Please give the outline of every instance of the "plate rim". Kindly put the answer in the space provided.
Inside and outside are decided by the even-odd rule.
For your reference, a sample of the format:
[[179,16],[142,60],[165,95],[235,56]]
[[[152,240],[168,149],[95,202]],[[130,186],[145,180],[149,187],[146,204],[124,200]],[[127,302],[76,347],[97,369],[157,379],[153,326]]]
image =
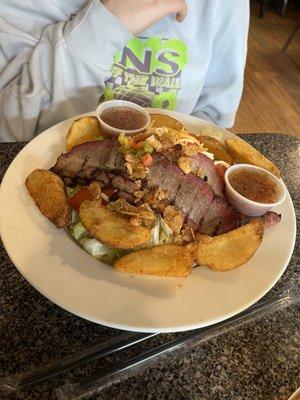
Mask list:
[[[296,230],[297,226],[296,219],[296,215],[294,205],[288,189],[286,187],[287,197],[291,206],[293,225],[291,227],[293,231],[293,238],[287,258],[280,272],[259,294],[230,313],[225,314],[220,318],[214,318],[196,323],[187,325],[180,325],[166,328],[158,327],[145,328],[134,325],[128,325],[121,323],[110,322],[106,320],[102,320],[89,315],[84,314],[77,310],[55,299],[50,294],[39,288],[27,273],[25,273],[15,260],[14,255],[7,245],[6,238],[0,223],[0,234],[3,245],[11,261],[27,282],[46,298],[61,308],[90,322],[103,325],[109,327],[122,330],[138,332],[162,333],[179,332],[206,327],[225,320],[233,316],[238,314],[257,302],[269,292],[276,284],[280,279],[288,266],[294,251],[296,240]],[[45,134],[54,128],[59,128],[59,125],[70,123],[74,120],[83,116],[91,115],[95,115],[95,112],[87,112],[89,113],[80,114],[65,120],[47,129],[28,143],[22,149],[11,162],[4,175],[0,187],[0,198],[2,195],[3,187],[5,186],[7,177],[10,169],[18,162],[18,158],[21,158],[24,152],[28,150],[28,146],[32,145],[36,140],[40,140],[41,135]],[[209,122],[203,119],[186,114],[177,112],[173,112],[157,109],[148,109],[149,111],[153,110],[158,113],[165,113],[180,119],[180,116],[187,117],[192,117],[201,122],[216,129],[226,132],[241,140],[242,138],[227,130]],[[0,222],[1,220],[1,210],[0,212]]]

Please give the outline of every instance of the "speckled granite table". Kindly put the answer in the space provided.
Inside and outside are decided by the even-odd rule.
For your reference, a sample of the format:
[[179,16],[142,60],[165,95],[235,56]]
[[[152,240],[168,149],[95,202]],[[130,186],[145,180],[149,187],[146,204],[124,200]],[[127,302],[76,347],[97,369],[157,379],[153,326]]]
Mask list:
[[[93,397],[94,399],[135,400],[152,399],[183,400],[286,400],[289,396],[300,384],[300,317],[299,309],[291,307],[285,310],[263,319],[258,323],[249,325],[235,332],[185,351],[178,352],[142,374],[112,387]],[[1,376],[18,373],[58,359],[101,342],[118,333],[117,330],[107,328],[91,323],[72,315],[50,302],[29,285],[12,264],[2,246],[0,252],[0,366]],[[283,178],[291,194],[299,219],[300,167],[299,151],[300,143],[296,138],[283,135],[246,134],[244,138],[279,164]],[[69,373],[65,376],[21,393],[10,395],[9,399],[33,399],[44,400],[55,399],[54,388],[87,375],[96,369],[109,365],[114,361],[133,355],[135,351],[128,351],[114,359],[109,357],[103,363],[96,363]],[[294,254],[288,267],[282,278],[266,297],[280,291],[292,283],[299,285],[299,236]],[[22,148],[24,144],[0,144],[0,178],[14,157]],[[157,343],[175,335],[162,335],[151,341]],[[143,343],[138,348],[146,348],[149,344]]]

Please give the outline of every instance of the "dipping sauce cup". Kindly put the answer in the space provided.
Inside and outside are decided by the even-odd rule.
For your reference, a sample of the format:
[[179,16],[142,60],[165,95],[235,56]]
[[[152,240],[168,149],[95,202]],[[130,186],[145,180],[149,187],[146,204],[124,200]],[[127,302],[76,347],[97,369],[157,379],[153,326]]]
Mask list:
[[[270,172],[262,168],[248,164],[235,164],[228,168],[225,173],[225,182],[226,186],[225,193],[226,198],[231,205],[238,211],[248,216],[255,217],[262,216],[272,208],[279,205],[285,200],[286,194],[286,190],[283,182]],[[250,179],[248,183],[247,180],[241,182],[241,186],[245,188],[244,193],[253,191],[254,198],[259,198],[261,189],[261,199],[264,192],[264,182],[265,186],[269,181],[269,190],[273,185],[275,196],[270,196],[270,198],[274,197],[271,202],[262,202],[247,198],[246,196],[239,193],[238,189],[233,187],[233,183],[230,178],[237,171],[242,171],[246,171],[245,176],[247,178],[247,171],[257,173],[257,177],[261,176],[261,188],[259,186],[259,179],[256,180],[256,185],[251,184]],[[242,177],[243,172],[240,176]]]
[[121,100],[111,100],[102,103],[97,107],[96,114],[98,119],[103,130],[107,135],[107,136],[117,138],[121,132],[129,136],[134,135],[145,130],[150,123],[150,117],[147,111],[142,107],[132,102]]

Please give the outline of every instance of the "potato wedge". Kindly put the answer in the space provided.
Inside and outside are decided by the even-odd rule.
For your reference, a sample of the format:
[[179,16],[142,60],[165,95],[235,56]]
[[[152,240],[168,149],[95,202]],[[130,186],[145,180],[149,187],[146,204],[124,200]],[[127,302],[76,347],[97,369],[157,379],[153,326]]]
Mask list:
[[184,128],[183,124],[181,122],[174,118],[164,114],[150,114],[150,119],[151,127],[156,128],[165,126],[165,127],[173,129],[179,131],[183,130]]
[[196,255],[197,261],[199,265],[206,266],[215,271],[227,271],[238,267],[244,264],[251,259],[254,254],[261,243],[263,238],[264,228],[263,222],[258,219],[253,219],[247,224],[231,231],[227,233],[212,237],[205,235],[199,235],[198,249]]
[[150,229],[143,226],[135,226],[131,224],[128,218],[123,217],[106,206],[101,204],[96,200],[87,200],[82,203],[79,210],[79,219],[86,230],[96,239],[106,245],[112,247],[119,249],[130,249],[135,248],[147,243],[150,239]]
[[208,152],[212,153],[215,157],[217,160],[221,160],[226,162],[230,165],[234,164],[234,161],[232,157],[222,142],[210,136],[202,135],[201,135],[197,137],[200,142],[203,143],[205,148],[207,148]]
[[72,123],[68,131],[66,139],[66,150],[69,151],[75,146],[87,142],[101,139],[103,136],[103,132],[99,122],[97,118],[93,116],[86,116],[88,117],[83,117],[76,120]]
[[224,132],[223,132],[219,129],[216,127],[211,126],[207,128],[203,130],[202,129],[201,135],[204,136],[209,136],[214,138],[217,140],[222,142],[222,140],[224,136]]
[[225,143],[228,149],[234,160],[238,163],[245,163],[254,165],[265,169],[269,171],[275,175],[275,176],[280,177],[280,172],[276,165],[268,159],[257,150],[246,142],[236,139],[226,139]]
[[41,213],[58,227],[63,227],[69,223],[71,216],[71,209],[69,205],[65,187],[61,178],[52,172],[42,169],[36,169],[26,178],[25,185],[30,194]]
[[185,246],[173,244],[164,244],[166,245],[157,246],[152,248],[140,250],[130,253],[115,261],[114,266],[116,269],[121,271],[134,274],[151,275],[166,277],[186,277],[191,273],[193,264],[193,257],[190,251]]

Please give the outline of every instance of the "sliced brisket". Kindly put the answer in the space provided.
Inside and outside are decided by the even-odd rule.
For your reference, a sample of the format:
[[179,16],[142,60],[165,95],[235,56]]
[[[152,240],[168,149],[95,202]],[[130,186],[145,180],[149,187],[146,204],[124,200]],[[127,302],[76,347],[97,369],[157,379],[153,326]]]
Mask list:
[[154,160],[149,169],[147,177],[148,183],[150,187],[161,187],[167,194],[169,201],[175,205],[186,217],[192,224],[198,226],[198,230],[203,233],[210,234],[224,233],[238,226],[239,222],[239,218],[238,213],[233,210],[224,198],[216,196],[210,184],[194,174],[184,174],[182,170],[174,163],[170,161],[163,155],[158,153],[154,155]]
[[[203,179],[207,181],[217,196],[224,197],[224,181],[220,176],[215,166],[214,162],[203,153],[199,153],[195,155],[190,157],[191,163],[191,172],[200,175]],[[184,152],[182,147],[179,143],[169,149],[163,153],[166,158],[173,163],[177,163],[177,160],[182,156],[184,156]]]
[[201,231],[209,235],[221,234],[229,231],[238,227],[240,223],[240,219],[239,215],[227,202],[224,198],[215,197],[207,211],[204,216],[204,219],[202,223]]
[[132,180],[126,176],[123,156],[118,152],[119,146],[117,140],[107,140],[90,142],[82,144],[73,148],[70,152],[63,154],[59,156],[56,163],[51,170],[63,179],[67,185],[73,185],[77,183],[87,183],[91,181],[95,181],[99,182],[104,186],[111,186],[119,190],[119,196],[123,197],[129,200],[134,200],[133,193],[139,190],[139,186]]
[[139,190],[139,186],[133,181],[124,177],[119,175],[112,178],[111,182],[111,186],[123,192],[127,192],[128,194],[132,194],[137,191]]
[[161,188],[167,193],[169,201],[173,203],[174,202],[176,193],[184,174],[179,167],[175,164],[171,162],[164,156],[162,154],[156,153],[154,156],[154,161],[150,167],[147,177],[147,182],[150,187]]
[[271,211],[268,211],[267,213],[260,217],[251,217],[241,214],[240,215],[240,225],[243,225],[248,223],[254,218],[259,218],[263,221],[265,230],[266,229],[268,229],[278,224],[281,220],[281,214]]
[[267,229],[268,229],[274,226],[280,222],[281,220],[281,214],[277,214],[276,212],[270,211],[261,217],[264,223],[264,228]]
[[[202,179],[191,173],[183,176],[185,177],[182,180],[180,188],[176,195],[175,201],[175,205],[194,223],[200,227],[202,226],[202,222],[205,214],[211,205],[215,195],[212,189],[209,184],[202,180]],[[188,196],[186,198],[184,194],[186,192],[188,192]]]
[[86,143],[76,146],[69,152],[59,156],[55,165],[50,170],[55,173],[63,179],[67,178],[68,182],[75,180],[86,181],[97,180],[98,178],[100,182],[108,180],[101,172],[112,172],[117,171],[118,173],[125,171],[123,157],[118,151],[119,145],[116,140],[107,139],[102,141],[95,141]]
[[200,176],[207,181],[217,196],[224,197],[224,182],[217,170],[213,161],[204,154],[199,153],[191,157],[192,161],[192,166],[191,164],[192,169],[191,171],[195,173],[200,172]]
[[134,193],[142,191],[146,193],[148,189],[156,189],[160,188],[167,194],[167,203],[172,204],[185,215],[186,221],[196,231],[212,235],[226,232],[238,226],[240,222],[239,214],[233,210],[223,197],[223,183],[216,170],[213,162],[202,153],[192,157],[192,169],[196,172],[202,171],[203,179],[194,173],[185,174],[174,161],[180,152],[179,147],[175,148],[173,153],[167,157],[163,154],[159,153],[154,154],[152,163],[146,178],[139,185],[126,174],[123,156],[118,151],[119,145],[116,140],[107,140],[91,142],[74,147],[70,152],[60,155],[51,170],[59,176],[69,185],[79,182],[86,183],[95,180],[99,182],[104,186],[111,186],[118,189],[117,197],[123,197],[130,201],[135,202]]

